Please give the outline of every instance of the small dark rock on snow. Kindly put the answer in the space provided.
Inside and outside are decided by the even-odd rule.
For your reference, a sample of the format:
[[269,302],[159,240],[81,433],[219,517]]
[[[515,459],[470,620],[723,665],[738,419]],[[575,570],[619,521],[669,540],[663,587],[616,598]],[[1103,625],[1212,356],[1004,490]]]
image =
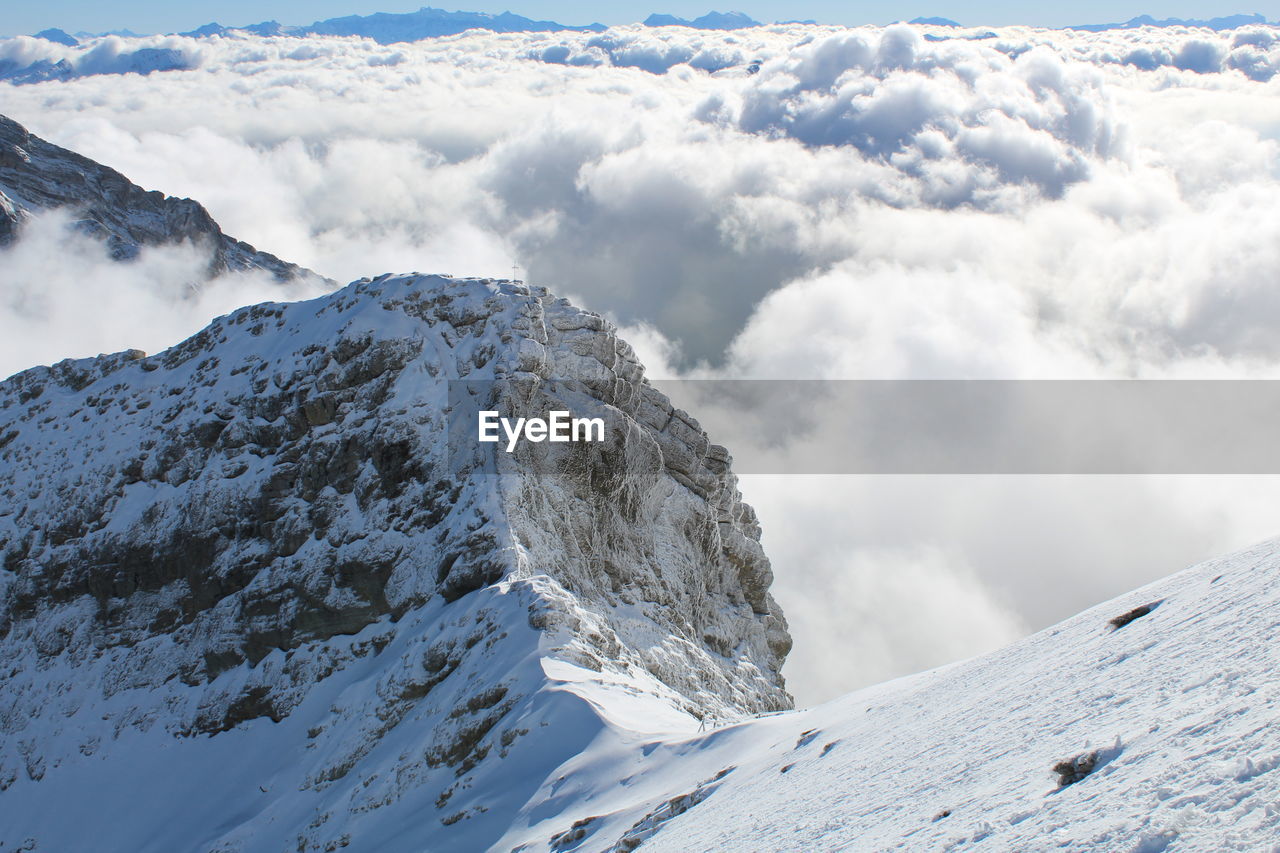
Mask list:
[[1096,750],[1087,753],[1083,753],[1072,758],[1060,761],[1053,766],[1053,771],[1059,775],[1059,788],[1063,788],[1081,780],[1091,774],[1098,764],[1099,755]]
[[1109,623],[1113,628],[1117,630],[1124,627],[1139,618],[1149,614],[1154,609],[1154,605],[1147,604],[1135,608],[1110,620]]

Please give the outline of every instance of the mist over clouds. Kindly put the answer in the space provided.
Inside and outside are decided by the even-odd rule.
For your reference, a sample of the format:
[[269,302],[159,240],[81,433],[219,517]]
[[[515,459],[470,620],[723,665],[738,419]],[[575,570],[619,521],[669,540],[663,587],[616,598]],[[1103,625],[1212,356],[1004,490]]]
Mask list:
[[[71,227],[72,217],[68,211],[54,211],[33,217],[23,225],[19,239],[0,253],[0,378],[36,365],[112,352],[130,347],[157,352],[200,330],[214,317],[257,302],[308,298],[319,294],[315,284],[281,285],[269,272],[229,273],[205,282],[212,253],[192,244],[142,248],[136,259],[126,262],[113,261],[105,243]],[[204,282],[197,288],[187,283]]]
[[[71,80],[3,86],[5,112],[39,135],[112,166],[143,186],[202,201],[227,233],[339,281],[396,270],[523,276],[617,319],[655,374],[776,378],[1031,378],[1275,376],[1280,357],[1280,41],[1274,28],[1076,32],[776,26],[726,33],[634,27],[591,33],[470,34],[396,46],[340,38],[113,39],[75,49],[28,39],[0,39],[0,61],[69,63]],[[1270,534],[1274,485],[1262,479],[1180,481],[960,478],[744,478],[743,491],[759,508],[783,603],[799,642],[788,670],[802,703],[875,679],[979,652],[1214,552]],[[5,367],[130,346],[151,350],[192,331],[211,315],[268,296],[245,279],[178,301],[165,288],[201,260],[182,249],[151,250],[131,268],[108,264],[87,242],[67,247],[51,219],[3,254]],[[173,51],[189,70],[124,73],[120,57],[146,47]]]
[[[802,704],[831,698],[851,689],[999,648],[1029,630],[1048,626],[1118,594],[1166,576],[1183,567],[1277,534],[1275,506],[1280,505],[1280,477],[856,476],[743,476],[743,494],[757,509],[764,527],[763,543],[778,576],[774,592],[789,620],[796,647],[784,671]],[[1104,613],[1098,630],[1115,614]]]

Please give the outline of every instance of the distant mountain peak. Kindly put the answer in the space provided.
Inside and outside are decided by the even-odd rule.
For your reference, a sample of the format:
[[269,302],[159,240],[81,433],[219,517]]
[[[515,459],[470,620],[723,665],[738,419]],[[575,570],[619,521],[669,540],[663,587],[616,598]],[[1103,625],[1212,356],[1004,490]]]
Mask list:
[[126,28],[112,30],[94,33],[95,32],[81,31],[74,34],[79,39],[93,38],[111,36],[117,36],[127,38],[136,38],[144,35],[132,31]]
[[961,27],[961,24],[953,20],[940,17],[916,17],[907,23],[915,25],[949,27]]
[[196,37],[203,37],[217,35],[222,35],[229,31],[227,28],[215,22],[211,22],[193,30],[180,33],[181,36]]
[[351,15],[322,20],[305,26],[283,25],[274,20],[250,25],[230,27],[212,23],[182,34],[194,37],[220,36],[238,32],[262,36],[289,36],[304,37],[310,35],[358,36],[372,39],[382,44],[409,42],[458,34],[474,28],[502,33],[519,32],[574,31],[599,32],[607,28],[599,23],[578,26],[561,24],[553,21],[535,20],[507,11],[497,14],[482,12],[451,11],[425,6],[411,13],[374,13],[367,15]]
[[745,14],[737,11],[723,12],[712,11],[692,20],[680,18],[669,14],[653,13],[643,23],[647,27],[681,26],[697,29],[714,30],[733,30],[761,26],[760,22],[756,21]]
[[62,30],[57,28],[49,28],[36,33],[34,37],[40,39],[53,42],[67,46],[77,46],[80,42],[74,37]]
[[1071,26],[1065,29],[1090,32],[1101,32],[1111,30],[1136,29],[1143,27],[1201,27],[1219,31],[1254,25],[1265,25],[1269,23],[1265,17],[1257,12],[1249,14],[1236,14],[1205,19],[1191,19],[1169,18],[1159,20],[1148,14],[1140,15],[1121,23],[1091,24]]

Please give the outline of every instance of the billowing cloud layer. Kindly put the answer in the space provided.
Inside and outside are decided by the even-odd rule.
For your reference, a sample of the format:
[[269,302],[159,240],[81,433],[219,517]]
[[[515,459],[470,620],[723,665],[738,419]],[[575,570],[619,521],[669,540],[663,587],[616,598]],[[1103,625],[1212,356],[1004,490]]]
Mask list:
[[204,53],[198,42],[174,36],[167,36],[127,39],[109,35],[75,47],[43,39],[24,37],[0,39],[0,79],[24,84],[94,75],[147,74],[154,72],[191,69],[200,65]]
[[[763,542],[779,576],[774,590],[791,624],[796,649],[784,672],[802,703],[834,697],[848,689],[989,651],[1021,635],[1028,628],[1041,628],[1191,564],[1280,533],[1274,510],[1280,503],[1280,477],[939,477],[909,476],[841,477],[747,476],[741,486],[765,524]],[[1103,612],[1098,631],[1114,614]]]
[[[1077,33],[1012,28],[996,32],[779,26],[727,33],[621,27],[602,33],[470,34],[390,47],[356,39],[237,38],[122,40],[81,49],[0,39],[0,59],[67,61],[84,77],[5,88],[5,111],[38,133],[113,166],[144,186],[201,199],[228,233],[336,279],[415,269],[470,274],[520,274],[618,318],[659,372],[768,377],[915,377],[1274,376],[1280,356],[1280,30],[1256,27],[1220,33],[1176,28]],[[793,670],[802,699],[988,646],[1246,537],[1273,532],[1244,511],[1217,517],[1239,484],[1176,498],[1168,487],[1079,485],[1073,496],[1005,487],[908,488],[867,481],[821,484],[745,482],[761,510],[785,602],[801,637],[862,602],[908,602],[914,588],[944,590],[983,618],[906,641],[868,615],[848,635],[864,657],[848,666],[823,660],[830,650],[801,642]],[[5,318],[17,361],[86,353],[71,324],[41,319],[29,301]],[[120,75],[108,59],[144,48],[177,51],[192,70]],[[101,349],[131,346],[143,331],[124,322],[103,332]],[[190,330],[185,307],[148,326],[154,336]],[[1072,512],[1095,519],[1072,536],[1054,538]],[[1091,515],[1108,497],[1128,526]],[[941,605],[930,600],[911,610],[928,623]],[[52,276],[75,252],[45,258]],[[805,503],[804,488],[823,495],[821,511]],[[1061,583],[1022,582],[1039,569]],[[110,303],[118,290],[96,289],[90,298]]]
[[307,298],[318,294],[314,285],[283,286],[267,272],[226,274],[193,290],[186,282],[203,281],[211,259],[208,251],[189,244],[144,248],[134,260],[123,263],[112,260],[104,243],[72,227],[69,213],[55,210],[25,222],[20,240],[0,253],[0,377],[39,364],[49,364],[68,357],[84,357],[131,347],[154,353],[203,328],[211,318],[257,302]]

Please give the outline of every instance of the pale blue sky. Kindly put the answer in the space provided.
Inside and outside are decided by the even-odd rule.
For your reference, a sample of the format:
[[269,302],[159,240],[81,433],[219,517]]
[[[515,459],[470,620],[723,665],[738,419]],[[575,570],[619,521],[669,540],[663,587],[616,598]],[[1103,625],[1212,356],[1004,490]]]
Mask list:
[[[735,8],[763,21],[813,18],[822,23],[882,23],[919,16],[944,16],[970,25],[1023,23],[1050,26],[1125,20],[1144,13],[1161,17],[1210,17],[1241,12],[1260,12],[1270,20],[1280,19],[1280,0],[1240,0],[1241,5],[1225,0],[1082,0],[1069,4],[1032,4],[1010,0],[911,0],[905,3],[886,0],[729,0],[723,3],[713,0],[627,0],[605,3],[576,0],[513,0],[506,2],[459,0],[459,5],[440,3],[443,8],[494,12],[511,11],[533,18],[576,24],[598,21],[609,25],[640,20],[655,10],[692,18],[714,8],[724,11]],[[275,19],[287,24],[303,24],[340,15],[414,11],[425,3],[420,0],[193,0],[176,4],[168,0],[118,0],[109,4],[94,0],[46,0],[36,3],[7,2],[0,18],[0,35],[29,34],[51,26],[72,32],[127,28],[141,33],[184,31],[214,20],[226,25],[241,25]]]

